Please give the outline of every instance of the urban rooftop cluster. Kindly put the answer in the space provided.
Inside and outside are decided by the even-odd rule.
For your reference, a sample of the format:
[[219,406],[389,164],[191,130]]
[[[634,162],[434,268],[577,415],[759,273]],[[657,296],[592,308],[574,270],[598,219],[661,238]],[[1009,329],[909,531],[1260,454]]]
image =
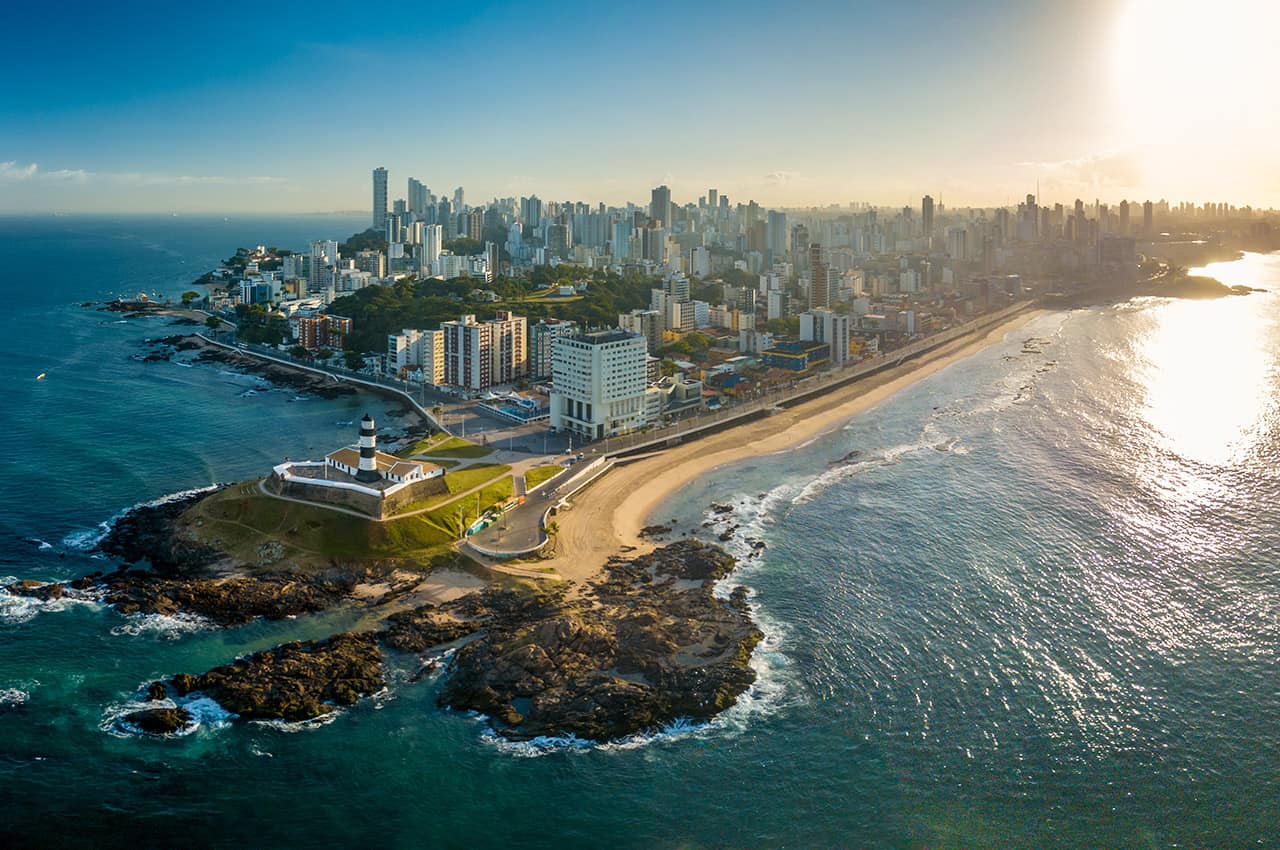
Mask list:
[[[359,311],[369,325],[386,326],[385,348],[367,345],[345,352],[348,366],[466,397],[499,397],[494,410],[521,423],[548,420],[551,428],[594,440],[642,430],[698,409],[765,392],[805,374],[870,358],[979,314],[1032,295],[1134,280],[1141,264],[1137,244],[1180,220],[1233,222],[1252,231],[1271,227],[1261,211],[1221,204],[1105,203],[1042,204],[1034,193],[1012,208],[950,210],[927,194],[917,205],[888,210],[863,203],[802,210],[778,210],[732,201],[712,188],[694,202],[675,203],[667,186],[653,188],[647,207],[543,201],[535,195],[468,206],[463,188],[441,195],[410,177],[405,198],[389,200],[387,170],[373,170],[371,228],[347,240],[316,239],[304,253],[262,246],[244,251],[200,282],[223,286],[209,300],[209,308],[237,316],[241,335],[274,328],[258,339],[309,357],[349,350],[358,329],[346,313]],[[401,307],[430,301],[439,319],[404,328]],[[601,319],[601,302],[627,307]]]

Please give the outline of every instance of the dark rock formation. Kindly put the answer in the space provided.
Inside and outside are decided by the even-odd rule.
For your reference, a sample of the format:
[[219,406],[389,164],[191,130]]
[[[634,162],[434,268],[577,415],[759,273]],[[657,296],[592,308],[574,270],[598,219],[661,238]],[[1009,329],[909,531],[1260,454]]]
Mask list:
[[137,613],[170,615],[182,613],[196,614],[222,626],[242,625],[260,617],[271,620],[323,610],[349,596],[355,580],[326,579],[290,573],[222,578],[185,578],[161,576],[152,572],[131,570],[116,572],[78,586],[84,589],[101,591],[103,600],[125,615]]
[[64,585],[57,583],[44,583],[31,579],[25,579],[7,585],[4,589],[14,596],[23,596],[48,601],[62,598],[65,593]]
[[331,712],[335,706],[352,705],[362,696],[376,692],[383,687],[382,660],[376,637],[368,633],[342,633],[324,640],[293,642],[246,656],[197,676],[179,673],[168,682],[180,697],[197,690],[214,699],[225,709],[245,719],[281,719],[289,721],[305,721]]
[[135,711],[121,717],[120,722],[148,734],[171,734],[179,731],[191,721],[192,717],[189,712],[181,708],[154,708]]
[[213,564],[224,556],[214,548],[193,541],[185,536],[174,533],[175,521],[190,507],[214,491],[210,490],[175,498],[160,504],[141,505],[132,509],[115,521],[98,546],[102,552],[132,564],[147,562],[159,573],[172,574]]
[[681,717],[708,718],[732,705],[756,678],[747,662],[761,635],[750,619],[744,589],[738,588],[727,603],[713,596],[713,585],[733,568],[735,559],[716,548],[688,539],[632,560],[613,559],[587,593],[595,599],[562,600],[524,609],[524,616],[491,618],[485,635],[458,650],[439,702],[443,705],[485,713],[500,733],[515,738],[569,734],[602,741],[640,732]]
[[427,605],[415,609],[396,613],[388,618],[389,628],[380,635],[383,643],[389,647],[406,652],[421,652],[430,647],[452,642],[475,632],[482,626],[476,620],[463,620],[432,605]]

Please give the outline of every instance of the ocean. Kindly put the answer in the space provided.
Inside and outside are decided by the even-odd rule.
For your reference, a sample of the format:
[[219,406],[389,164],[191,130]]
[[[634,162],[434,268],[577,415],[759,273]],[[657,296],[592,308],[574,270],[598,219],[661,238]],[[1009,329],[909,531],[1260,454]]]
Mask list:
[[[500,744],[479,719],[435,708],[440,678],[409,684],[416,658],[391,658],[389,689],[317,725],[233,724],[211,703],[193,734],[167,740],[120,735],[111,724],[150,679],[178,672],[200,672],[245,652],[342,628],[350,612],[214,632],[195,620],[125,617],[82,600],[41,603],[0,595],[0,845],[21,846],[764,847],[1171,847],[1280,845],[1280,663],[1280,473],[1280,295],[1261,293],[1212,301],[1135,300],[1121,305],[1045,313],[1000,342],[914,385],[839,429],[791,452],[753,459],[702,478],[659,512],[690,528],[715,519],[710,502],[732,503],[743,565],[730,581],[747,585],[768,638],[757,652],[758,685],[722,718],[604,747],[554,741]],[[300,249],[312,238],[342,238],[363,227],[363,218],[0,218],[0,271],[9,321],[0,343],[0,423],[10,442],[0,462],[0,576],[64,580],[107,566],[89,551],[104,521],[140,501],[258,474],[284,456],[298,457],[347,439],[346,423],[366,410],[391,425],[387,403],[374,398],[306,399],[213,366],[139,362],[143,339],[181,332],[161,319],[125,320],[77,304],[142,290],[174,295],[236,246],[270,242]],[[1280,255],[1247,257],[1210,269],[1224,280],[1280,290]],[[767,541],[762,558],[747,558],[747,536]]]

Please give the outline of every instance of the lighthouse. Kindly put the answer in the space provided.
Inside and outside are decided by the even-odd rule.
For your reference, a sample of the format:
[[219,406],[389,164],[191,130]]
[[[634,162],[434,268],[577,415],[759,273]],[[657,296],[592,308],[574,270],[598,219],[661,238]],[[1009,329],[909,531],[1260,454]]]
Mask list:
[[360,422],[359,450],[359,465],[356,477],[359,481],[371,482],[380,480],[381,476],[378,470],[375,457],[376,449],[376,441],[374,421],[367,413]]

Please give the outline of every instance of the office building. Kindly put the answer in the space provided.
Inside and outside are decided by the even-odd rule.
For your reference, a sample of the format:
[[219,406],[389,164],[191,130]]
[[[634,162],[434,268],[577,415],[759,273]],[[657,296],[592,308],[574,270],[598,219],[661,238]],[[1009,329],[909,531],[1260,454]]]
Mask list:
[[550,427],[557,431],[570,431],[588,439],[601,439],[641,428],[647,423],[645,399],[647,354],[644,338],[621,330],[609,330],[559,337],[553,343],[553,389],[551,395]]

